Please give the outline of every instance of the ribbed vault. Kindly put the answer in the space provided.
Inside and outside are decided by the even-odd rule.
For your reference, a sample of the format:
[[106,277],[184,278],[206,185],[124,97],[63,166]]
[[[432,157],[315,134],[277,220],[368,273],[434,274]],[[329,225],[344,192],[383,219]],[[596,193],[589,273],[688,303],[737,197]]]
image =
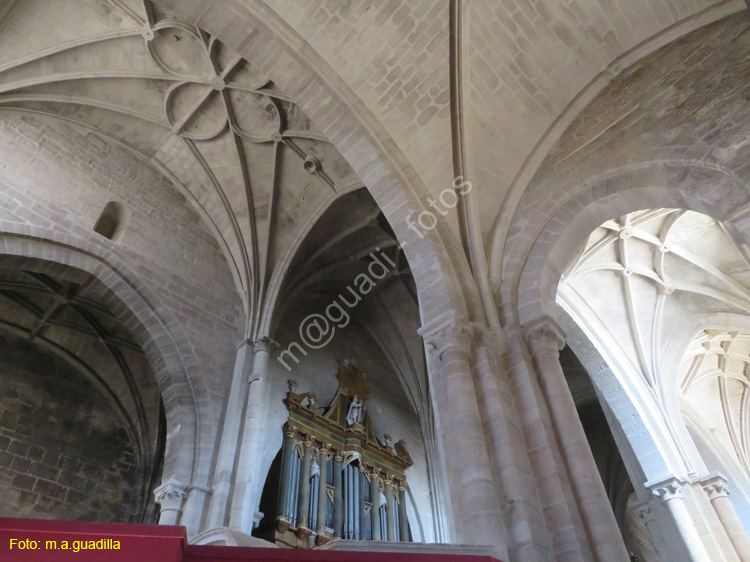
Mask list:
[[[5,6],[0,22],[0,109],[27,112],[70,121],[113,139],[165,174],[202,216],[219,242],[247,309],[250,326],[257,326],[276,295],[272,286],[288,256],[314,218],[339,194],[361,184],[344,160],[302,112],[268,77],[255,74],[250,64],[213,37],[164,13],[148,1],[114,0],[107,2],[38,2],[23,0]],[[40,25],[51,31],[42,36],[33,32]]]
[[704,330],[697,335],[686,352],[680,368],[680,392],[684,415],[703,435],[710,436],[712,444],[724,459],[731,458],[746,474],[750,473],[750,334],[717,330]]
[[623,385],[657,416],[653,423],[661,427],[663,454],[686,467],[687,472],[699,471],[702,465],[684,428],[683,413],[706,429],[712,428],[747,471],[747,410],[746,337],[732,328],[747,322],[750,311],[750,264],[744,249],[736,244],[719,223],[704,215],[675,209],[659,209],[632,213],[606,222],[594,232],[562,276],[557,300],[584,329],[595,335],[608,357],[618,361]]

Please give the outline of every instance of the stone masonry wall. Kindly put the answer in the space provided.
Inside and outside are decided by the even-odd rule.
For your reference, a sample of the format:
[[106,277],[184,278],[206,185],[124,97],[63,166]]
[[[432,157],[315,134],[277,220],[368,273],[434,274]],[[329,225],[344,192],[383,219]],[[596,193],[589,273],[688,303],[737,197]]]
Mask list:
[[0,516],[102,521],[127,521],[138,512],[138,482],[141,477],[136,462],[134,446],[125,429],[125,424],[99,391],[78,371],[58,357],[16,337],[0,332]]

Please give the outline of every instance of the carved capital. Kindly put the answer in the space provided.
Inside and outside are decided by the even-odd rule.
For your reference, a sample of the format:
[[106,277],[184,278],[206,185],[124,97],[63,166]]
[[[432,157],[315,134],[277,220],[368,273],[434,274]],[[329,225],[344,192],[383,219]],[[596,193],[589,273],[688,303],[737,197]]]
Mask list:
[[669,477],[659,481],[645,484],[646,487],[651,490],[653,494],[661,499],[663,503],[678,499],[683,500],[683,494],[682,487],[684,483],[675,477]]
[[710,476],[700,482],[709,498],[710,502],[722,498],[728,498],[730,491],[727,479],[722,475],[717,473]]
[[334,461],[338,462],[342,462],[344,458],[344,456],[343,452],[337,449],[334,449],[333,452],[334,457]]
[[160,504],[162,511],[179,511],[181,507],[183,500],[187,495],[186,490],[186,485],[174,479],[169,479],[154,490],[155,503]]
[[273,353],[275,351],[279,348],[279,344],[267,336],[263,336],[252,342],[253,346],[253,355],[261,351],[265,351],[269,353]]
[[423,338],[429,353],[437,353],[438,358],[442,361],[446,353],[455,350],[469,352],[471,347],[473,328],[472,324],[466,319],[458,315],[453,311],[448,311],[418,330],[418,332]]
[[536,353],[542,351],[559,351],[565,346],[565,336],[563,331],[553,319],[545,316],[527,325],[523,326],[522,331],[525,338],[532,353]]

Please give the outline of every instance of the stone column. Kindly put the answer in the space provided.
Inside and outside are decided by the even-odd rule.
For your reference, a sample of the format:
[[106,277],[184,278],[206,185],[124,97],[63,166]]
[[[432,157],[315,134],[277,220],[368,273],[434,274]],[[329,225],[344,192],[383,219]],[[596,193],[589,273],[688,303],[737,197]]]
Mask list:
[[180,516],[185,493],[186,486],[174,479],[169,479],[154,490],[155,502],[160,505],[160,510],[159,525],[177,525],[180,521]]
[[424,338],[428,354],[429,381],[435,416],[435,433],[445,468],[443,472],[449,500],[447,504],[453,529],[453,541],[460,544],[484,545],[491,543],[496,549],[494,555],[500,559],[507,559],[507,547],[501,513],[479,409],[471,364],[472,326],[464,319],[458,318],[454,311],[449,311],[418,331]]
[[408,523],[406,507],[406,494],[405,492],[406,488],[403,482],[398,482],[399,502],[398,508],[399,520],[400,542],[409,542],[408,531]]
[[209,505],[207,524],[208,529],[227,526],[228,507],[232,484],[232,479],[237,458],[238,436],[241,432],[243,411],[247,397],[246,381],[252,356],[252,342],[246,340],[239,345],[235,362],[233,377],[224,422],[222,429],[220,446],[214,474],[213,489]]
[[627,561],[629,557],[599,472],[589,445],[559,359],[559,352],[564,345],[563,333],[551,318],[544,318],[525,329],[525,335],[537,375],[538,381],[544,395],[563,459],[576,497],[579,510],[589,537],[592,550],[598,560],[615,561]]
[[287,506],[289,502],[289,495],[291,492],[291,478],[293,447],[294,430],[286,424],[284,430],[284,436],[282,450],[282,456],[281,475],[279,485],[279,496],[277,514],[277,518],[287,522],[289,522],[287,510]]
[[264,449],[270,390],[271,385],[268,379],[268,365],[273,349],[278,346],[267,336],[255,341],[253,347],[253,370],[250,377],[247,402],[235,486],[230,513],[230,527],[249,534],[262,514],[257,513],[262,488],[261,467]]
[[343,455],[341,451],[335,449],[334,454],[334,520],[333,525],[335,538],[341,538],[343,529],[343,490],[342,469]]
[[190,540],[201,532],[201,523],[206,502],[208,495],[211,491],[208,487],[192,484],[186,488],[184,505],[180,519],[180,524],[185,527],[188,540]]
[[318,536],[317,541],[319,545],[326,543],[324,536],[325,530],[326,508],[328,499],[327,492],[327,460],[329,456],[328,445],[323,444],[319,451],[319,457],[318,461],[320,470],[319,475],[319,480],[318,484],[319,488],[318,494],[317,521],[316,532]]
[[717,515],[723,526],[741,562],[750,562],[750,540],[739,518],[729,497],[729,487],[726,478],[720,474],[716,474],[701,482]]
[[682,483],[676,477],[669,477],[663,480],[652,483],[646,483],[646,487],[650,489],[654,495],[660,498],[669,510],[675,522],[678,531],[684,541],[692,562],[710,562],[711,560],[694,524],[683,498]]
[[372,535],[372,541],[378,541],[382,540],[382,533],[380,524],[379,503],[379,477],[380,469],[373,468],[370,474],[370,492],[372,504],[371,513]]
[[310,483],[310,477],[312,457],[311,452],[312,441],[310,435],[305,435],[304,438],[300,482],[298,497],[297,524],[298,531],[307,535],[311,534],[309,528]]

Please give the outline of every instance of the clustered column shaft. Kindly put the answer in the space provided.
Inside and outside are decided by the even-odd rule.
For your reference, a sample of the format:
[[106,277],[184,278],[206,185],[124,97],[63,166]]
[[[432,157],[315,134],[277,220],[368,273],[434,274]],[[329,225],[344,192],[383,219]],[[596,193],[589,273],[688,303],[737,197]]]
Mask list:
[[597,556],[603,560],[626,560],[627,556],[618,526],[597,468],[559,359],[559,351],[564,345],[562,332],[551,319],[545,318],[526,331],[527,339],[540,385],[544,394],[559,443],[560,450],[578,500],[578,508],[590,535],[592,546]]
[[680,534],[684,540],[692,562],[707,562],[711,560],[694,524],[683,498],[682,483],[672,476],[664,481],[652,484],[646,484],[656,496],[660,498],[670,511]]
[[729,488],[727,480],[722,475],[716,475],[703,482],[703,486],[719,519],[736,551],[741,562],[750,562],[750,539],[747,534],[729,497]]

